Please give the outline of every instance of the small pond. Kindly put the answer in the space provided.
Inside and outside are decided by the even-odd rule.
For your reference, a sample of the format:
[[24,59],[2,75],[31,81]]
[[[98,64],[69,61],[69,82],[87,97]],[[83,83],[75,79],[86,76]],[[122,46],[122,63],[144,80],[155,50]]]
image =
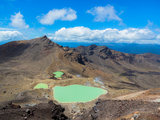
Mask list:
[[48,89],[48,85],[44,83],[40,83],[38,84],[33,88],[36,89]]
[[55,78],[61,78],[64,73],[60,71],[55,71],[57,72],[53,72]]

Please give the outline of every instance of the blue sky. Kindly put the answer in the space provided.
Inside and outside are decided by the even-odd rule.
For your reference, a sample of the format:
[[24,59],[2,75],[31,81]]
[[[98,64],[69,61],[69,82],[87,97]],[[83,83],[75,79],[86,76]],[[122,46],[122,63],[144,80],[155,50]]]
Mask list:
[[45,34],[56,41],[75,42],[106,42],[127,43],[131,43],[160,44],[160,1],[158,0],[0,0],[0,41],[24,39],[28,39],[45,35]]

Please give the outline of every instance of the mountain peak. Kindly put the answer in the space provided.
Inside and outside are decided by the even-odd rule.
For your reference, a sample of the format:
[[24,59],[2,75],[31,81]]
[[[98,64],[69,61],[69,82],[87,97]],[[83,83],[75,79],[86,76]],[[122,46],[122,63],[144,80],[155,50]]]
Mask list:
[[28,41],[31,45],[38,44],[42,46],[49,46],[47,45],[51,46],[50,45],[52,46],[56,43],[52,42],[46,35],[38,38],[32,39]]
[[42,40],[46,41],[44,40],[49,40],[50,42],[50,39],[45,35],[43,36],[38,39]]
[[98,46],[94,44],[93,44],[89,46],[89,50],[92,50],[96,48]]
[[40,41],[51,41],[46,35],[44,36],[33,39],[31,40]]
[[49,38],[45,35],[43,36],[41,37],[43,38]]

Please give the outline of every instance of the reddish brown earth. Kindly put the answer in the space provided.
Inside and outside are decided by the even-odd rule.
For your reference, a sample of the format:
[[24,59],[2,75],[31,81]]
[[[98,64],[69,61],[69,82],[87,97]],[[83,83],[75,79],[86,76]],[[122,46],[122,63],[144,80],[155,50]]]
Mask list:
[[[159,110],[160,104],[152,101],[160,97],[160,92],[159,88],[160,84],[160,55],[151,54],[149,53],[137,55],[124,53],[112,50],[105,46],[99,46],[93,45],[86,47],[82,46],[75,48],[70,48],[61,46],[51,41],[45,36],[30,40],[10,42],[0,46],[0,105],[2,106],[0,112],[0,119],[5,120],[12,120],[27,119],[38,120],[42,119],[51,120],[49,119],[61,120],[66,119],[65,115],[63,114],[64,110],[60,105],[51,104],[46,103],[52,99],[56,104],[61,104],[56,101],[54,101],[52,87],[57,85],[64,86],[74,84],[91,85],[91,86],[103,88],[108,90],[108,94],[103,96],[101,101],[94,105],[97,100],[82,104],[76,105],[78,113],[73,115],[69,111],[72,105],[66,104],[64,105],[66,109],[65,113],[70,119],[87,120],[93,119],[102,120],[131,120],[134,115],[138,114],[137,120],[159,120]],[[33,87],[40,82],[50,85],[48,90],[34,90]],[[61,79],[57,80],[51,74],[56,71],[63,71],[65,74]],[[95,77],[99,77],[103,85],[94,82]],[[14,102],[8,105],[3,103],[11,102],[10,101]],[[30,107],[25,107],[28,105],[37,105]],[[29,109],[31,113],[25,112]],[[59,118],[54,118],[55,115]],[[78,74],[81,77],[77,77]]]
[[[124,101],[118,100],[108,100],[104,101],[98,101],[94,107],[93,107],[91,111],[87,112],[86,112],[80,117],[75,120],[160,120],[160,113],[159,106],[160,108],[160,103],[148,102],[132,100],[122,100]],[[136,119],[131,119],[135,116],[137,116]]]

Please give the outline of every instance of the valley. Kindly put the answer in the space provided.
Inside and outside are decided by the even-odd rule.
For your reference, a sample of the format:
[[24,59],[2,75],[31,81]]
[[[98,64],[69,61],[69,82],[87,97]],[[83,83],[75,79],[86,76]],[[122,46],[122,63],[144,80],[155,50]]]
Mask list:
[[[45,36],[31,40],[17,41],[10,42],[0,46],[0,114],[0,119],[4,120],[9,113],[8,119],[16,120],[17,119],[25,119],[32,120],[36,119],[43,120],[45,116],[46,120],[52,119],[59,120],[71,119],[76,120],[155,120],[160,120],[160,90],[159,88],[160,84],[159,80],[160,76],[160,57],[159,55],[147,53],[143,54],[128,54],[112,50],[105,46],[89,45],[91,46],[80,46],[76,48],[63,47],[53,42]],[[70,101],[70,97],[77,97],[81,97],[80,102],[75,99]],[[64,88],[78,85],[77,88],[66,90]],[[26,109],[36,111],[31,114],[25,113]],[[60,95],[60,100],[55,99],[55,95]],[[63,89],[56,93],[54,88]],[[47,115],[42,116],[47,111],[48,111]],[[70,102],[63,102],[67,99]],[[89,100],[84,100],[87,96]],[[135,115],[137,119],[132,119]],[[58,111],[58,113],[52,111]]]

